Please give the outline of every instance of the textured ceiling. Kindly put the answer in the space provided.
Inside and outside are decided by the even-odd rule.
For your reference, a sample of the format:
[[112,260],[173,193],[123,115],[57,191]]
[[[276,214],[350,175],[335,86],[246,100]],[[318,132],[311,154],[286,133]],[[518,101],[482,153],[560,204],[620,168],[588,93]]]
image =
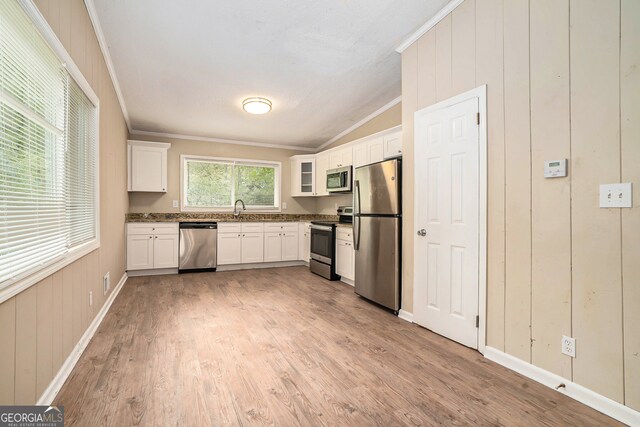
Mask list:
[[[316,147],[370,114],[400,95],[400,56],[394,48],[441,9],[448,0],[245,0],[93,0],[134,130],[188,135],[310,147]],[[267,97],[273,101],[273,112],[262,116],[249,115],[241,109],[241,100],[251,96]]]

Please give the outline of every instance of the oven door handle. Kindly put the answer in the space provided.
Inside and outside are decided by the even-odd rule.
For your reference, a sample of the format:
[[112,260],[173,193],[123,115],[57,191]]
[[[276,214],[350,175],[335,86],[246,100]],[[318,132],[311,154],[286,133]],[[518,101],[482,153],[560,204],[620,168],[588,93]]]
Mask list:
[[311,224],[310,228],[312,229],[331,232],[333,229],[333,228],[329,226],[325,226],[321,225]]

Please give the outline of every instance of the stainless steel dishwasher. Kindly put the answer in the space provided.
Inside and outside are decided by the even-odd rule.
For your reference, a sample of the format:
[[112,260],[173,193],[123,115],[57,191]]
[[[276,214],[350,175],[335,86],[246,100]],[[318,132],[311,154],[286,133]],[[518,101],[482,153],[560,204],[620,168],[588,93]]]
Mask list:
[[215,271],[217,266],[217,223],[213,222],[189,222],[189,223],[179,223],[180,238],[179,247],[179,272],[182,273],[188,272]]

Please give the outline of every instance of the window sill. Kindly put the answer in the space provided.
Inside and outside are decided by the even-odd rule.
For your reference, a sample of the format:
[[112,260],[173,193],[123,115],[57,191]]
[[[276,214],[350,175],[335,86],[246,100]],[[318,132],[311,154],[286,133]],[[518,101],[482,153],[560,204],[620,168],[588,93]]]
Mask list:
[[[181,212],[194,213],[226,214],[235,212],[233,209],[217,209],[203,208],[185,207],[181,207]],[[242,210],[242,212],[247,213],[281,213],[282,209],[278,208],[274,208],[258,209],[247,208],[246,210]]]
[[71,264],[79,259],[100,248],[100,243],[98,239],[84,244],[74,249],[60,259],[56,260],[49,264],[44,265],[40,270],[31,273],[15,282],[8,285],[0,290],[0,304],[15,296],[67,266]]

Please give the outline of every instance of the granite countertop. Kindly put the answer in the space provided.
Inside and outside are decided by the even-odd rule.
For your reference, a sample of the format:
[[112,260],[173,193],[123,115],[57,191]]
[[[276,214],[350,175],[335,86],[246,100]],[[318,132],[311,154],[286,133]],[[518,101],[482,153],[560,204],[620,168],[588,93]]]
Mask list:
[[[255,213],[242,213],[239,218],[235,218],[232,213],[129,213],[125,215],[125,222],[198,222],[202,221],[219,222],[308,222],[317,220],[324,221],[335,221],[339,218],[335,215],[294,214],[267,213],[263,214]],[[352,226],[349,224],[342,224],[345,226]]]

